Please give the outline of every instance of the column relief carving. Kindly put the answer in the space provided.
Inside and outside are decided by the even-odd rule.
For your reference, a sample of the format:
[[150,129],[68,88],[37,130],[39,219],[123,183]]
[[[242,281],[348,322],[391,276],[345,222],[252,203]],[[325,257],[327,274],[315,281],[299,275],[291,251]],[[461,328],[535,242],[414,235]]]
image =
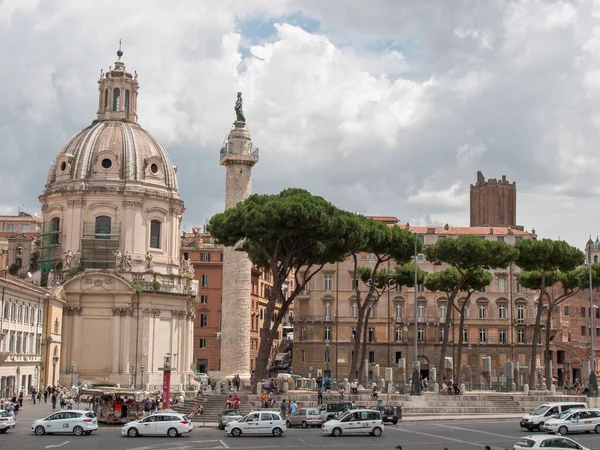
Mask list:
[[127,306],[115,307],[112,308],[113,314],[115,316],[132,316],[133,314],[133,307],[130,305]]
[[65,307],[64,310],[65,313],[70,316],[71,315],[80,315],[82,308],[77,306],[75,307]]
[[145,316],[154,317],[159,317],[161,314],[161,309],[155,308],[151,308],[153,309],[145,308],[147,309],[143,309],[143,313]]
[[175,318],[179,319],[183,319],[185,318],[187,313],[186,312],[185,310],[173,310],[172,312],[172,316]]

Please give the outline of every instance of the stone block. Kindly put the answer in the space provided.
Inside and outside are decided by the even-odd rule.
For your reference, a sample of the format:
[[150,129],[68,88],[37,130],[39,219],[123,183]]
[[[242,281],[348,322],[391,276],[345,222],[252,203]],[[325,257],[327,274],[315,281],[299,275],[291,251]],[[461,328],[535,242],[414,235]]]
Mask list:
[[460,389],[462,393],[464,393],[466,389],[465,384],[466,383],[461,383],[460,385]]
[[438,394],[439,392],[439,385],[436,381],[433,385],[433,390],[434,394]]
[[556,395],[556,386],[553,384],[552,383],[550,391],[552,396]]
[[393,368],[390,367],[386,367],[385,370],[385,380],[389,382],[393,382]]
[[524,395],[528,395],[529,393],[529,386],[530,385],[526,384],[524,386]]
[[311,390],[315,390],[316,388],[316,380],[315,378],[311,378],[310,383]]
[[289,390],[289,385],[288,381],[284,381],[283,386],[283,390],[284,392],[288,392]]

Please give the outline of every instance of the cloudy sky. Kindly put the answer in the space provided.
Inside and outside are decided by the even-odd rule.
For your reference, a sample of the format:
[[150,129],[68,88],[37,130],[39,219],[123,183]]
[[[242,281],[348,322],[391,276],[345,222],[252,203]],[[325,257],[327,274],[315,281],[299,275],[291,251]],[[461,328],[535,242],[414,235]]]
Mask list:
[[518,184],[517,221],[540,236],[565,239],[580,247],[600,230],[600,1],[505,0],[342,0],[169,0],[103,0],[0,0],[0,160],[0,213],[15,213],[18,206],[32,212],[40,211],[37,196],[43,191],[48,168],[65,141],[96,118],[98,73],[115,62],[119,39],[123,39],[124,63],[140,75],[139,122],[165,145],[178,168],[180,190],[187,207],[183,224],[188,231],[224,206],[224,168],[219,166],[219,149],[234,120],[235,92],[242,91],[247,122],[262,159],[253,170],[254,192],[273,193],[290,186],[304,187],[349,210],[376,215],[393,215],[412,224],[468,225],[469,187],[480,169],[486,177],[507,177]]

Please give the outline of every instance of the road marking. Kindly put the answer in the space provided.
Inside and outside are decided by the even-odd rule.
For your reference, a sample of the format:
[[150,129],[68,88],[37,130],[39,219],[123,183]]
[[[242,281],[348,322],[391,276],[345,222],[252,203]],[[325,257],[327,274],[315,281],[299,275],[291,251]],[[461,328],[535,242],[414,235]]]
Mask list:
[[491,436],[509,438],[513,438],[517,440],[519,440],[522,436],[521,437],[495,433],[478,430],[473,429],[454,426],[441,424],[438,424],[435,426],[458,430],[484,434]]
[[296,438],[300,441],[309,447],[313,447],[315,446],[311,444],[300,438]]
[[[405,429],[389,428],[387,429],[391,429],[395,431],[402,432],[412,433],[424,436],[437,438],[443,440],[448,441],[480,447],[482,444],[481,442],[477,442],[467,441],[459,439],[443,436],[436,435],[434,434],[421,432]],[[496,448],[502,450],[502,447],[491,447]],[[502,436],[505,437],[511,437],[509,436]]]
[[48,445],[44,448],[56,448],[61,447],[69,443],[71,441],[67,441],[60,444],[50,445]]
[[225,444],[222,440],[219,440],[219,441],[222,445],[224,448],[229,448],[229,446]]

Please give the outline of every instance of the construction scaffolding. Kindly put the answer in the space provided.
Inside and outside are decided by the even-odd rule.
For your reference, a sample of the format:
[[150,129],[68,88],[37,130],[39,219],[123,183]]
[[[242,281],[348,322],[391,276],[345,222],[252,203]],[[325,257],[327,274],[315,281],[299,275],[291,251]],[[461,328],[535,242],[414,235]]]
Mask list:
[[47,274],[51,270],[56,270],[62,259],[62,252],[60,228],[60,222],[56,220],[53,220],[49,222],[43,222],[40,227],[40,235],[39,244],[37,248],[39,256],[37,260],[37,268],[42,271],[43,274]]
[[114,253],[120,248],[120,224],[116,223],[108,223],[101,226],[95,222],[85,222],[81,244],[82,255],[81,262],[83,268],[110,269],[115,269],[115,257]]

